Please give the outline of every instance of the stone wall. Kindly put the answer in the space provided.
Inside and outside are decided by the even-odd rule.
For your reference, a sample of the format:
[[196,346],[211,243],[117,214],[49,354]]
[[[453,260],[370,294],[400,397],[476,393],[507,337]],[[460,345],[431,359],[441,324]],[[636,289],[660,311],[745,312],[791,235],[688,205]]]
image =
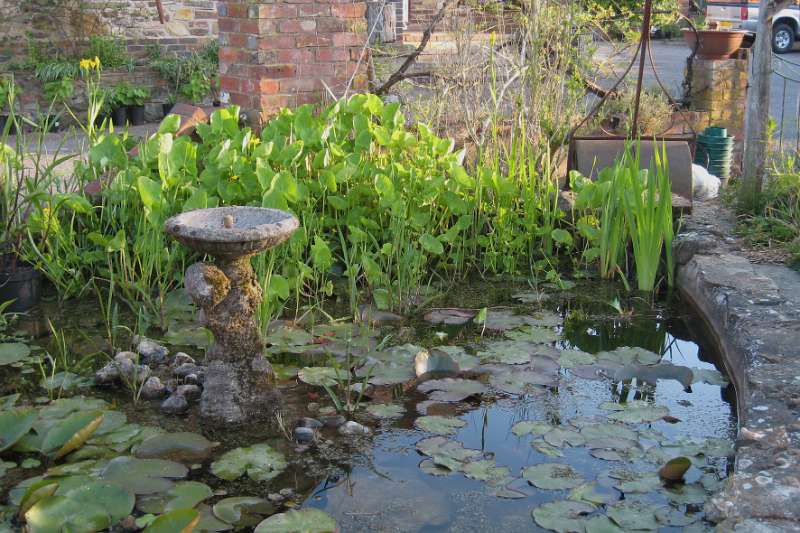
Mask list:
[[24,59],[26,52],[25,42],[28,37],[42,46],[62,53],[79,55],[89,35],[112,35],[124,38],[132,55],[144,62],[146,45],[156,43],[164,45],[167,49],[179,51],[199,46],[216,37],[217,31],[217,22],[216,0],[162,0],[165,14],[165,25],[160,23],[155,1],[149,0],[0,0],[0,19],[2,23],[0,34],[0,67]]
[[366,38],[365,3],[360,1],[343,0],[252,0],[248,3],[233,1],[219,1],[220,89],[228,95],[231,103],[241,105],[253,123],[260,123],[281,108],[320,102],[329,91],[340,97],[352,79],[355,92],[366,87],[365,61],[359,62]]

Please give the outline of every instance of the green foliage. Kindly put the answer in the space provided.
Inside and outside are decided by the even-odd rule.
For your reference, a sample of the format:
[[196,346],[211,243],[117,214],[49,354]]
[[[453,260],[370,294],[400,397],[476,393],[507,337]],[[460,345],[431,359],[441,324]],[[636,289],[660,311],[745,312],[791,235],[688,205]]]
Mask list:
[[94,35],[89,37],[88,47],[82,57],[99,58],[104,69],[117,69],[126,68],[129,70],[133,70],[133,60],[128,53],[126,44],[122,38],[117,38],[112,36]]
[[215,40],[199,50],[193,51],[186,55],[171,54],[165,55],[163,49],[157,45],[150,46],[148,52],[151,65],[158,70],[162,78],[168,81],[173,88],[172,94],[175,95],[179,93],[193,102],[199,103],[207,96],[216,83],[219,65],[218,60],[218,44]]
[[150,95],[150,89],[143,87],[138,87],[126,82],[123,82],[114,88],[113,95],[113,101],[120,106],[142,106]]
[[[586,10],[606,32],[615,37],[628,36],[640,32],[642,21],[644,3],[640,0],[582,0]],[[666,27],[676,22],[679,12],[678,0],[654,0],[652,24],[655,27]]]
[[71,78],[61,78],[54,81],[44,83],[43,88],[43,93],[46,99],[51,102],[64,102],[70,98],[74,91],[74,84]]

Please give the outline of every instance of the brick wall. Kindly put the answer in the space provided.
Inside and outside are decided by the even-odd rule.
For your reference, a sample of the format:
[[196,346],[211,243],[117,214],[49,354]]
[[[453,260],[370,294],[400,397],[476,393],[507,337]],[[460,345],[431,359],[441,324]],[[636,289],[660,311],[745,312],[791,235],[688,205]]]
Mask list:
[[0,33],[0,69],[5,64],[23,59],[26,52],[25,40],[29,36],[43,46],[69,54],[79,54],[88,36],[97,34],[119,36],[126,40],[133,56],[144,60],[145,45],[158,42],[171,50],[183,50],[198,46],[217,36],[217,21],[216,0],[162,0],[165,13],[166,23],[161,25],[154,0],[0,0],[0,18],[2,26]]
[[283,107],[319,102],[329,89],[337,96],[341,96],[350,79],[354,80],[354,89],[361,90],[367,85],[363,61],[360,72],[358,63],[366,37],[365,5],[362,1],[312,0],[252,0],[247,4],[235,1],[219,1],[220,82],[221,90],[229,94],[230,102],[241,106],[253,122],[260,123]]

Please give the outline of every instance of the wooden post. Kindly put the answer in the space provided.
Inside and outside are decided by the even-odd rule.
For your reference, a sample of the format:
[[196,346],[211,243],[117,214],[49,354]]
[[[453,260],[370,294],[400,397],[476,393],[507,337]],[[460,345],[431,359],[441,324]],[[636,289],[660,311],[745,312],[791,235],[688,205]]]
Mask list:
[[746,110],[743,165],[743,182],[739,197],[739,205],[741,209],[750,211],[757,208],[762,187],[767,154],[769,113],[770,109],[770,93],[772,70],[772,26],[773,16],[779,11],[789,6],[795,0],[760,0],[758,24],[754,52],[751,58],[751,68]]

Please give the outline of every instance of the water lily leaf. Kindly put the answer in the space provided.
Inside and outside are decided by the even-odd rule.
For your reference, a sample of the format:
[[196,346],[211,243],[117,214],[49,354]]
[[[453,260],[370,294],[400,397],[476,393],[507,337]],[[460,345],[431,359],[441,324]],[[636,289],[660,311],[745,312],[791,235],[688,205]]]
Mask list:
[[178,509],[193,508],[198,504],[213,495],[211,489],[203,483],[195,481],[182,481],[177,483],[166,492],[148,496],[140,496],[136,503],[137,509],[144,513],[155,514],[160,514]]
[[32,533],[59,533],[66,531],[81,533],[93,533],[108,528],[111,524],[111,519],[105,509],[98,503],[74,500],[62,495],[53,495],[40,500],[27,511],[24,516],[27,523],[28,530]]
[[574,501],[581,501],[592,504],[599,505],[610,505],[620,500],[620,494],[616,490],[610,487],[602,486],[595,482],[587,482],[573,489],[570,493],[568,499]]
[[584,525],[585,527],[585,533],[628,533],[627,531],[620,528],[607,517],[601,515],[592,517],[585,521]]
[[643,502],[632,500],[625,500],[607,508],[607,516],[623,529],[632,530],[658,530],[659,524],[655,514],[660,506],[652,505]]
[[598,442],[607,441],[612,443],[620,440],[621,445],[601,446],[595,446],[593,447],[612,448],[626,448],[637,444],[637,433],[626,426],[621,424],[607,423],[596,423],[584,425],[580,430],[580,433],[588,443],[592,441]]
[[627,364],[615,371],[612,376],[614,380],[620,381],[624,381],[636,378],[637,380],[655,384],[659,380],[673,380],[677,381],[685,388],[690,387],[693,381],[693,371],[687,367],[674,365],[667,363],[661,363],[652,365]]
[[248,517],[263,515],[267,515],[273,512],[274,508],[273,504],[263,498],[253,497],[231,497],[218,501],[213,507],[213,514],[221,520],[229,524],[238,525],[245,519],[249,522]]
[[463,347],[457,346],[439,346],[430,350],[431,354],[446,353],[457,364],[462,372],[476,367],[480,364],[479,358],[468,353]]
[[127,422],[127,417],[123,412],[110,410],[111,411],[105,411],[102,422],[92,435],[92,438],[110,433],[124,426]]
[[70,499],[88,505],[98,505],[106,511],[110,518],[110,525],[115,524],[122,520],[130,514],[134,506],[135,498],[133,494],[118,485],[97,481],[71,489],[63,494]]
[[341,382],[346,382],[351,375],[347,370],[329,367],[305,367],[298,372],[298,378],[305,383],[316,386],[334,386]]
[[521,291],[516,293],[511,296],[514,300],[527,304],[538,304],[543,302],[547,300],[549,296],[546,292],[542,291],[532,290],[527,291]]
[[[232,524],[222,521],[214,515],[211,506],[204,504],[200,504],[195,508],[199,513],[199,520],[194,530],[199,533],[214,533],[224,531],[228,531],[234,529]],[[262,519],[264,515],[253,515],[253,521],[248,523],[248,525],[254,525]],[[246,515],[248,519],[252,515]]]
[[13,342],[15,343],[0,343],[0,366],[11,365],[23,361],[30,355],[31,351],[29,346],[23,343]]
[[0,411],[8,410],[14,407],[21,395],[20,393],[15,393],[10,395],[0,397]]
[[561,337],[552,329],[547,327],[530,325],[508,331],[505,334],[506,337],[513,340],[535,344],[549,344],[558,341]]
[[510,365],[518,365],[530,363],[533,354],[536,348],[534,344],[512,340],[498,340],[486,342],[486,349],[479,351],[476,355],[484,362],[492,362]]
[[691,461],[685,457],[677,457],[669,461],[660,468],[658,472],[659,476],[663,479],[674,482],[682,480],[685,473],[691,466]]
[[[41,478],[28,485],[18,503],[20,507],[19,514],[23,515],[34,505],[39,501],[55,494],[60,485],[59,480],[55,479],[41,479]],[[16,503],[13,490],[9,499],[12,504]]]
[[104,416],[102,411],[91,411],[74,413],[48,431],[42,443],[42,452],[48,454],[55,451],[55,458],[60,458],[83,445],[100,425]]
[[531,443],[531,445],[537,452],[550,457],[563,457],[564,455],[562,451],[558,448],[553,446],[542,440],[536,440]]
[[0,478],[4,477],[5,473],[9,470],[17,467],[17,464],[13,462],[8,461],[0,460]]
[[[634,424],[647,423],[657,421],[669,414],[669,410],[666,406],[656,405],[640,400],[636,400],[623,404],[614,404],[616,410],[609,415],[609,419],[620,422]],[[603,409],[608,408],[601,405]]]
[[722,373],[715,369],[704,369],[692,368],[693,378],[693,383],[698,383],[700,382],[715,386],[724,387],[728,386],[728,380]]
[[177,509],[160,516],[154,520],[144,529],[144,533],[191,533],[199,522],[200,518],[200,512],[194,509]]
[[445,379],[430,380],[422,383],[417,386],[418,390],[428,393],[431,400],[439,402],[457,402],[476,395],[482,394],[488,391],[487,387],[481,383],[475,381],[457,378],[443,378]]
[[666,526],[682,528],[698,521],[702,516],[698,514],[687,514],[675,508],[664,506],[665,507],[660,507],[655,511],[655,515],[658,522]]
[[653,492],[660,489],[662,485],[661,479],[656,474],[618,469],[608,471],[608,476],[615,480],[614,487],[624,493],[644,493]]
[[516,315],[512,310],[506,309],[488,310],[486,314],[486,319],[484,323],[486,330],[501,332],[527,325],[535,325],[535,321],[532,317],[521,315]]
[[413,380],[416,376],[413,364],[406,365],[402,363],[382,363],[372,364],[368,363],[357,370],[356,375],[362,378],[367,377],[369,383],[376,386],[382,386],[399,384],[403,384]]
[[607,361],[623,365],[632,364],[637,363],[641,365],[653,365],[661,362],[662,356],[646,349],[638,347],[620,347],[611,351],[602,351],[596,354],[598,361]]
[[439,476],[447,476],[453,474],[453,471],[448,468],[437,465],[433,460],[429,459],[425,459],[417,466],[425,473],[430,475]]
[[12,447],[26,434],[30,431],[37,416],[36,410],[32,409],[15,409],[15,410],[0,412],[0,453]]
[[213,334],[207,328],[193,324],[178,324],[173,322],[170,325],[167,332],[163,338],[164,342],[172,345],[181,346],[192,346],[203,349],[207,349],[213,342]]
[[329,515],[321,510],[313,508],[304,508],[274,515],[268,518],[262,522],[255,528],[254,533],[335,533],[337,530],[337,525],[334,519]]
[[704,504],[708,497],[708,495],[702,485],[696,484],[687,484],[681,485],[679,484],[662,491],[669,501],[677,505],[693,504],[698,505]]
[[417,377],[421,376],[430,372],[457,374],[460,370],[459,365],[446,353],[440,351],[436,352],[421,351],[416,355],[414,363],[415,372]]
[[521,421],[513,425],[511,429],[515,435],[520,436],[531,434],[535,436],[539,436],[543,435],[554,428],[551,424],[541,421]]
[[419,452],[431,458],[435,464],[445,467],[453,471],[461,471],[465,463],[475,459],[482,455],[479,450],[465,449],[461,443],[447,439],[443,437],[432,437],[418,442],[416,446]]
[[266,444],[256,444],[249,447],[237,448],[226,453],[211,465],[211,471],[215,476],[228,481],[232,481],[246,474],[255,481],[267,481],[276,477],[287,467],[286,459],[282,454]]
[[562,368],[573,368],[580,365],[593,365],[596,361],[595,356],[587,352],[574,349],[560,350],[558,362]]
[[553,446],[561,448],[567,445],[573,447],[582,446],[585,442],[584,437],[576,431],[571,429],[560,427],[555,427],[543,436],[545,442]]
[[507,467],[497,466],[495,461],[490,459],[475,461],[466,463],[462,471],[466,477],[477,480],[487,482],[494,485],[505,484],[513,480],[510,475],[510,469]]
[[583,517],[587,516],[595,511],[595,507],[587,503],[571,501],[555,501],[557,502],[546,503],[537,507],[532,511],[532,515],[537,525],[543,528],[561,533],[584,533],[585,530]]
[[465,421],[453,417],[437,416],[425,416],[417,418],[414,423],[416,427],[424,431],[441,435],[450,435],[455,434],[458,430],[466,425]]
[[182,464],[162,459],[140,459],[128,456],[121,456],[110,460],[101,473],[101,477],[106,481],[123,487],[137,495],[164,492],[170,489],[173,485],[173,479],[185,478],[189,470]]
[[452,308],[450,309],[435,309],[430,311],[424,315],[424,320],[429,323],[436,325],[440,324],[449,325],[462,325],[471,321],[477,313],[477,311],[468,309],[458,309]]
[[555,386],[558,377],[547,374],[534,371],[524,370],[522,371],[513,371],[494,374],[490,376],[489,382],[495,388],[506,393],[519,395],[524,394],[540,394],[547,391],[542,387],[546,387]]
[[585,481],[582,476],[568,465],[557,463],[543,463],[536,465],[527,467],[522,470],[522,477],[538,488],[550,490],[561,490],[574,488],[582,485]]
[[216,444],[199,434],[187,432],[177,432],[175,433],[164,433],[152,436],[144,440],[135,447],[134,453],[137,458],[155,458],[168,459],[181,462],[202,462],[209,457]]
[[59,372],[51,376],[44,378],[40,383],[43,388],[49,391],[59,390],[68,392],[80,389],[86,389],[94,386],[94,379],[91,377],[83,376],[70,372]]
[[405,412],[405,408],[399,405],[393,404],[371,404],[367,406],[366,411],[373,416],[380,418],[397,418],[402,416]]
[[314,336],[302,329],[288,326],[281,326],[269,333],[264,340],[268,345],[282,347],[293,347],[311,345],[314,341]]

